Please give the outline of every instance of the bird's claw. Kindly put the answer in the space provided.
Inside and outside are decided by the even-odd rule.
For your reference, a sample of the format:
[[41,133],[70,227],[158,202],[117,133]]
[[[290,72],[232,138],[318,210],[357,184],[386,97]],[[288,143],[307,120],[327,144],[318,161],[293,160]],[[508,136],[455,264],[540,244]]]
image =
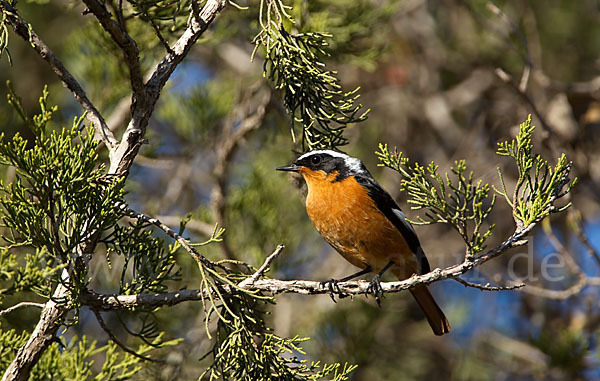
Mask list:
[[339,280],[333,278],[328,280],[320,282],[319,285],[320,288],[325,288],[329,290],[329,295],[335,304],[336,302],[334,294],[338,294],[339,298],[341,299],[347,296],[348,295],[343,294],[339,287],[338,282],[339,284]]
[[369,284],[365,292],[365,296],[368,296],[368,294],[373,294],[379,307],[381,307],[381,301],[384,297],[384,293],[381,284],[380,279],[380,275],[378,274],[373,277],[373,278]]

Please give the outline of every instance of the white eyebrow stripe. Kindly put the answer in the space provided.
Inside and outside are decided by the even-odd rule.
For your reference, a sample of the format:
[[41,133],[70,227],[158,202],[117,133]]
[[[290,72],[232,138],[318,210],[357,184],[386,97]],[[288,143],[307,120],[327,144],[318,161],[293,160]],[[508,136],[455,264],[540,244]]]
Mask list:
[[297,160],[301,160],[313,155],[318,154],[327,154],[331,156],[340,158],[344,159],[345,164],[346,164],[351,172],[361,174],[366,173],[365,169],[360,160],[339,152],[330,150],[317,150],[311,151],[306,153],[298,158]]
[[345,154],[336,151],[328,150],[317,150],[313,151],[310,151],[304,154],[297,159],[297,160],[301,160],[309,156],[316,154],[328,154],[335,157],[338,157],[346,159],[351,157]]

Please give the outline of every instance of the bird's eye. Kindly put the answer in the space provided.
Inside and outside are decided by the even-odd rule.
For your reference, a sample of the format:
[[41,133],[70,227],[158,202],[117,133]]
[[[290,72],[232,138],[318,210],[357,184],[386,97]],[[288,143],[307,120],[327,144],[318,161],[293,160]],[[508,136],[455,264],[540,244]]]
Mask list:
[[319,155],[316,155],[311,157],[311,164],[313,165],[317,165],[321,163],[322,159],[323,158]]

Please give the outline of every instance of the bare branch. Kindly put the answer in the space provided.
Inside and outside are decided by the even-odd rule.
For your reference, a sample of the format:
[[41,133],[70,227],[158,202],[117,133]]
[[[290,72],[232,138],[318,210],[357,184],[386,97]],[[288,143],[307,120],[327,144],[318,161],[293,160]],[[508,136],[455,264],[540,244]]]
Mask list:
[[527,285],[523,290],[525,292],[532,295],[549,299],[556,300],[565,300],[574,296],[580,293],[585,287],[590,286],[600,286],[600,277],[591,277],[583,276],[574,284],[566,289],[562,290],[553,290],[531,285]]
[[139,54],[137,44],[120,23],[113,19],[110,13],[103,4],[95,0],[83,0],[87,7],[96,17],[102,26],[120,48],[123,52],[126,63],[129,69],[129,75],[132,86],[134,105],[136,101],[136,98],[144,95],[143,88],[143,77],[140,65]]
[[41,303],[31,302],[21,302],[4,310],[0,310],[0,316],[2,316],[14,311],[20,308],[25,307],[31,306],[40,308],[44,308],[45,304]]
[[[186,223],[186,230],[194,231],[206,237],[210,237],[214,231],[214,225],[201,221],[192,219]],[[162,215],[155,217],[166,225],[174,226],[179,224],[181,221],[181,217],[176,216]]]
[[565,261],[567,266],[572,273],[577,275],[578,277],[585,276],[581,270],[580,266],[576,262],[572,254],[560,241],[553,232],[551,224],[549,219],[547,219],[542,222],[542,227],[545,233],[553,247],[559,252],[561,256]]
[[37,362],[47,347],[55,340],[55,336],[63,320],[68,312],[68,308],[62,308],[55,301],[66,297],[69,291],[63,284],[59,284],[52,297],[44,306],[41,313],[40,319],[28,340],[16,353],[15,357],[6,370],[1,381],[23,381],[28,379],[32,368]]
[[[174,292],[159,294],[115,295],[106,295],[91,293],[82,295],[82,302],[93,309],[108,311],[145,307],[155,308],[166,305],[173,305],[188,301],[195,301],[202,300],[208,296],[208,290],[182,290]],[[394,293],[409,289],[422,284],[429,284],[441,280],[455,278],[484,263],[496,257],[510,248],[520,246],[526,243],[523,239],[536,224],[533,223],[516,232],[502,244],[480,256],[443,269],[436,269],[426,274],[412,277],[402,281],[381,283],[382,290],[387,293]],[[247,279],[237,284],[240,289],[263,291],[274,295],[282,293],[295,293],[307,295],[322,294],[329,294],[329,289],[323,287],[322,282],[317,281],[299,280],[258,279],[252,282]],[[340,293],[347,295],[358,295],[365,294],[370,286],[370,282],[363,280],[338,283]],[[279,253],[279,246],[276,251],[270,255],[255,275],[260,278],[261,273]],[[228,285],[222,285],[222,292],[229,293],[237,291]]]
[[[126,176],[143,141],[148,122],[161,91],[175,69],[187,55],[194,44],[214,20],[227,3],[225,0],[208,0],[202,10],[197,14],[192,10],[190,14],[190,19],[187,27],[181,36],[166,55],[159,63],[144,86],[144,97],[133,101],[131,120],[123,137],[117,149],[111,153],[111,162],[109,173],[120,176]],[[85,0],[90,2],[93,0]]]
[[169,44],[163,36],[161,32],[159,27],[151,17],[148,18],[148,19],[152,26],[158,39],[162,43],[164,47],[167,52],[172,54],[174,53]]
[[520,27],[511,20],[501,9],[491,2],[488,2],[486,5],[489,10],[497,16],[513,30],[513,32],[517,34],[525,50],[525,57],[523,57],[524,67],[522,75],[518,87],[519,92],[523,93],[526,91],[528,82],[530,75],[532,66],[532,62],[528,43],[526,38]]
[[156,226],[162,230],[168,235],[175,240],[198,262],[210,267],[212,267],[215,265],[209,260],[203,256],[195,249],[194,249],[186,239],[182,237],[169,227],[157,219],[145,215],[137,212],[127,207],[127,206],[123,204],[119,206],[122,209],[132,217]]
[[78,82],[65,67],[63,63],[58,59],[52,51],[39,37],[29,24],[18,15],[16,10],[9,3],[4,0],[0,0],[0,8],[5,9],[8,23],[13,27],[15,33],[30,43],[34,49],[50,66],[62,82],[72,93],[74,97],[88,113],[86,118],[99,129],[96,133],[103,142],[111,149],[117,146],[118,142],[100,113],[88,98],[84,90]]
[[491,286],[488,282],[484,285],[479,284],[470,282],[463,279],[459,277],[455,277],[454,280],[462,284],[466,287],[470,287],[479,289],[483,291],[500,291],[513,290],[521,288],[526,285],[523,283],[517,283],[513,285],[507,286]]
[[592,246],[587,237],[584,233],[581,225],[582,221],[581,213],[577,210],[571,210],[568,215],[569,225],[571,229],[586,248],[588,255],[594,259],[599,266],[600,264],[600,255],[596,249]]
[[153,308],[164,306],[172,306],[187,301],[198,301],[203,299],[204,292],[200,290],[190,290],[184,289],[179,291],[161,294],[116,295],[104,294],[100,294],[89,292],[82,295],[82,303],[95,310],[104,311],[112,311],[142,307]]
[[279,245],[276,249],[272,254],[268,256],[263,264],[254,274],[243,281],[238,286],[242,288],[250,287],[266,272],[270,265],[273,260],[281,253],[285,246],[283,245]]
[[[531,108],[533,112],[539,120],[544,130],[548,132],[548,136],[552,135],[552,130],[550,129],[548,124],[545,119],[544,115],[542,114],[533,100],[525,91],[522,91],[520,85],[514,82],[512,76],[500,68],[496,68],[495,73],[501,80],[512,87],[516,92]],[[544,144],[547,144],[548,138],[544,140]]]

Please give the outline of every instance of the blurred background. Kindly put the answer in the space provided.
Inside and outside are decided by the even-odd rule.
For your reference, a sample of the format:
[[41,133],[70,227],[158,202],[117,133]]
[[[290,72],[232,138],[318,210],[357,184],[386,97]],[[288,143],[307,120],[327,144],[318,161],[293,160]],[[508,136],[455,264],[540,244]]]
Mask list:
[[[549,380],[600,379],[600,361],[597,340],[600,324],[599,292],[600,244],[600,3],[596,0],[497,1],[471,0],[356,0],[292,1],[297,31],[324,31],[333,34],[324,62],[338,73],[343,90],[360,87],[360,103],[371,110],[367,121],[350,126],[344,134],[351,142],[341,150],[362,160],[413,221],[418,214],[406,204],[398,173],[377,166],[377,143],[385,143],[424,165],[434,160],[443,172],[463,158],[475,177],[499,187],[497,167],[502,169],[510,192],[517,176],[511,160],[495,155],[497,142],[512,138],[530,113],[536,126],[533,148],[552,163],[565,151],[580,181],[569,197],[574,206],[533,231],[526,246],[507,253],[466,275],[466,279],[483,284],[501,285],[520,280],[529,285],[521,290],[492,292],[469,288],[451,280],[434,283],[431,289],[453,325],[451,334],[435,338],[409,293],[388,294],[379,309],[372,298],[346,298],[334,304],[328,296],[279,295],[269,317],[276,332],[283,336],[309,336],[305,358],[359,364],[351,380]],[[287,246],[269,274],[273,278],[322,280],[348,275],[356,270],[335,253],[314,230],[305,212],[303,181],[273,168],[288,164],[303,150],[292,138],[289,119],[279,94],[263,76],[260,52],[251,62],[252,40],[258,31],[256,2],[239,2],[250,9],[227,8],[178,69],[160,99],[149,126],[147,141],[130,174],[127,200],[134,208],[177,228],[181,218],[191,213],[186,237],[203,242],[218,222],[227,229],[223,243],[203,248],[210,259],[240,259],[259,266],[279,243]],[[78,2],[41,0],[18,4],[23,16],[79,80],[119,137],[129,119],[129,80],[120,52]],[[44,83],[49,85],[51,102],[60,105],[58,116],[67,124],[83,111],[29,44],[10,34],[11,67],[5,55],[0,61],[0,98],[5,99],[7,79],[22,98],[28,112],[35,113]],[[168,353],[168,366],[145,372],[145,379],[195,379],[207,363],[197,361],[210,347],[204,328],[202,308],[196,303],[185,303],[157,313],[158,325],[172,336],[186,339]],[[463,261],[464,245],[458,234],[445,225],[415,227],[433,269]],[[506,202],[499,198],[488,223],[496,224],[490,248],[506,239],[515,228]],[[129,30],[138,40],[145,69],[150,69],[162,52],[150,28]],[[13,110],[4,101],[0,105],[0,126],[5,134],[29,134]],[[92,264],[96,289],[109,291],[118,272],[108,267],[104,258]],[[191,257],[179,256],[184,278],[172,287],[198,288],[198,273]],[[81,323],[66,334],[97,332],[99,342],[107,340],[91,314],[82,310]],[[35,310],[2,317],[14,326],[30,329],[38,319]]]

